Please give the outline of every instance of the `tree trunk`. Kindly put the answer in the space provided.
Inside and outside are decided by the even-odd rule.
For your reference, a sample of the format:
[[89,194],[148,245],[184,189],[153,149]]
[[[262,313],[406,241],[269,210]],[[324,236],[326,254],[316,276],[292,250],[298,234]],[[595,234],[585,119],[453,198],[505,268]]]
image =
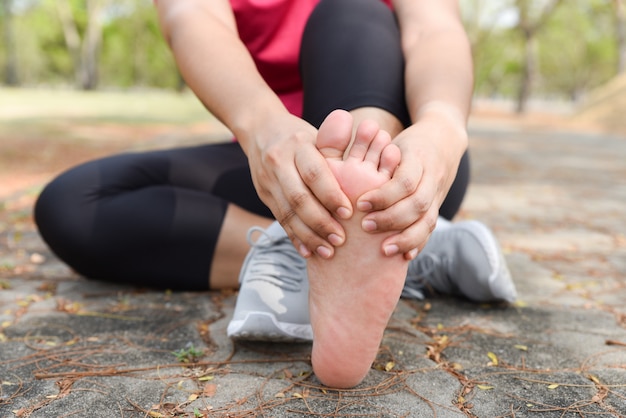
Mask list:
[[12,0],[2,0],[2,4],[4,12],[4,16],[3,35],[6,51],[5,76],[5,84],[9,86],[15,86],[19,85],[19,80],[17,68],[17,52],[16,39],[14,31],[12,8]]
[[99,79],[99,58],[102,40],[102,30],[101,13],[104,6],[104,0],[87,0],[86,4],[87,10],[87,26],[82,39],[78,29],[75,18],[73,14],[69,0],[56,0],[58,14],[60,19],[67,48],[72,58],[74,69],[75,81],[78,87],[84,90],[93,90],[97,88]]
[[80,81],[82,89],[87,90],[93,90],[97,88],[99,79],[99,58],[102,40],[102,28],[101,15],[103,4],[103,0],[87,0],[87,16],[88,18],[86,32],[83,39],[81,54],[81,77]]
[[520,114],[525,112],[527,108],[527,104],[531,94],[533,82],[536,74],[535,37],[534,33],[531,31],[525,31],[524,50],[524,59],[520,83],[516,108],[516,112]]
[[618,57],[617,69],[619,74],[626,73],[626,7],[625,0],[614,0],[616,15],[616,25]]
[[82,60],[81,53],[81,39],[70,5],[69,0],[56,0],[55,3],[57,8],[57,12],[60,20],[67,49],[71,57],[74,71],[74,78],[78,86],[81,77]]
[[516,5],[520,19],[517,28],[522,34],[525,43],[524,48],[524,61],[522,64],[522,72],[518,94],[516,110],[518,114],[526,111],[528,99],[530,98],[534,79],[537,75],[536,64],[536,37],[546,24],[548,20],[563,0],[552,0],[548,2],[539,14],[531,18],[530,7],[528,0],[517,0]]

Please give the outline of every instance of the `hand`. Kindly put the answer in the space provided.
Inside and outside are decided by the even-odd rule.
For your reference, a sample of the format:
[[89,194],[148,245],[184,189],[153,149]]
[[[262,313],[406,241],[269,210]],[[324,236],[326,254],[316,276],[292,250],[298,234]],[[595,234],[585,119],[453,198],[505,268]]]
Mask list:
[[342,245],[345,240],[344,230],[331,213],[346,220],[352,216],[352,207],[349,200],[342,191],[327,163],[315,145],[317,130],[306,122],[292,115],[284,114],[277,120],[267,124],[271,129],[256,136],[249,144],[247,151],[253,182],[260,197],[284,228],[301,255],[307,258],[314,251],[323,258],[331,258],[334,253],[334,247]]
[[408,260],[414,258],[424,245],[436,225],[439,210],[455,178],[460,159],[467,146],[467,134],[464,127],[460,129],[456,125],[437,117],[428,117],[401,132],[393,141],[401,150],[402,159],[391,180],[380,188],[363,194],[357,201],[357,209],[369,213],[363,220],[362,226],[366,232],[400,231],[383,241],[383,252],[390,256],[402,252]]

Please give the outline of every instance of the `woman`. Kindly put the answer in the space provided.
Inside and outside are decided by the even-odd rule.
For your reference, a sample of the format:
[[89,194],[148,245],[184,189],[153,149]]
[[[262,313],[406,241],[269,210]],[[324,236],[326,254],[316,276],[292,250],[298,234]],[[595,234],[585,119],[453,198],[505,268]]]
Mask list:
[[[322,266],[343,264],[347,257],[333,260],[336,250],[347,242],[346,225],[358,218],[363,232],[379,238],[380,254],[411,260],[404,294],[416,296],[429,286],[441,292],[458,293],[476,300],[512,300],[516,294],[498,248],[485,226],[459,223],[435,229],[439,215],[450,220],[460,208],[469,177],[466,124],[472,93],[472,64],[470,50],[456,0],[230,0],[155,0],[162,29],[185,80],[204,105],[232,131],[238,141],[145,153],[120,155],[84,164],[61,175],[43,191],[34,212],[41,234],[56,254],[84,276],[152,286],[192,290],[242,286],[231,332],[232,337],[271,339],[309,339],[306,272],[300,274],[288,309],[278,312],[243,291],[258,263],[269,263],[287,252],[298,252],[291,266],[304,271],[303,258]],[[389,142],[399,150],[399,161],[389,180],[377,185],[356,198],[347,196],[318,143],[318,128],[334,109],[346,109],[352,118],[327,122],[327,139],[350,124],[350,132],[370,122],[369,139],[389,133]],[[248,249],[245,233],[255,225],[267,230],[258,247],[254,247],[241,271]],[[440,252],[455,260],[452,266],[442,265],[425,272],[421,265]],[[252,320],[250,312],[270,316],[273,330]],[[327,379],[334,386],[352,386],[361,378],[352,376],[344,381]],[[288,274],[280,272],[268,286],[283,286]],[[280,324],[301,325],[295,336],[280,328]],[[426,243],[433,230],[440,235],[429,250]],[[472,277],[458,275],[454,265],[465,271],[477,271]],[[459,250],[467,243],[479,249],[468,253]],[[263,296],[270,288],[254,288],[252,294]]]

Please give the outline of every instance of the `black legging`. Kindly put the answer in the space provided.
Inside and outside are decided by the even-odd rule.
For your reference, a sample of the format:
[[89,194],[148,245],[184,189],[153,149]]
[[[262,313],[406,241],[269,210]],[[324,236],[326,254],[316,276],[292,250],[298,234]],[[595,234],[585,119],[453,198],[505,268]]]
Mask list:
[[[122,154],[82,164],[60,175],[43,190],[35,206],[35,219],[42,237],[58,257],[86,277],[124,283],[180,290],[206,290],[214,251],[228,205],[233,204],[257,214],[271,218],[272,214],[258,197],[253,186],[246,156],[236,142],[158,151]],[[404,65],[397,22],[391,10],[378,0],[322,0],[308,21],[303,37],[300,61],[304,90],[304,119],[318,127],[327,114],[338,108],[349,110],[366,106],[383,108],[395,115],[406,125],[410,123],[404,97]],[[469,172],[468,156],[464,155],[456,179],[439,213],[449,219],[458,211],[467,187]]]

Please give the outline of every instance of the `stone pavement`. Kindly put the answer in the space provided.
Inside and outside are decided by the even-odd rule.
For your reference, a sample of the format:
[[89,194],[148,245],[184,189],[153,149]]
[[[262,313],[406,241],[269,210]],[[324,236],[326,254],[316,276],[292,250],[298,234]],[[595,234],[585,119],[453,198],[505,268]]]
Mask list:
[[444,297],[421,302],[401,301],[390,323],[378,357],[366,380],[354,390],[337,391],[322,387],[310,372],[310,345],[232,343],[224,333],[233,309],[234,293],[175,293],[143,290],[89,281],[77,277],[50,254],[33,229],[28,208],[12,211],[19,199],[32,199],[32,194],[15,195],[3,205],[6,219],[0,225],[0,417],[175,417],[240,416],[521,417],[626,417],[626,138],[489,124],[472,121],[473,182],[459,218],[478,218],[492,227],[504,248],[521,297],[515,306],[486,306]]

